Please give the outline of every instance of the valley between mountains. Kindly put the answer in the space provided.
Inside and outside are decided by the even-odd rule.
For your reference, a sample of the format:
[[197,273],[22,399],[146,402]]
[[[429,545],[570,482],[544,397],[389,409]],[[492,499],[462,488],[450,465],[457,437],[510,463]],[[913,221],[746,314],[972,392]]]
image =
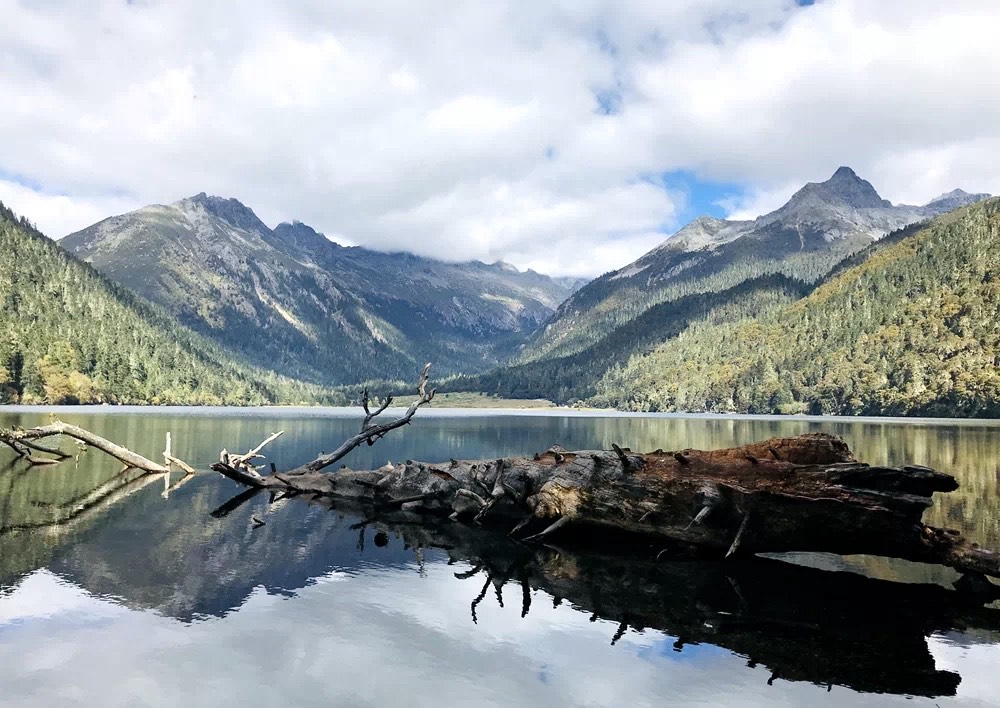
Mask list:
[[0,400],[7,402],[189,403],[193,404],[346,403],[364,383],[399,394],[424,361],[433,361],[441,392],[471,392],[629,410],[971,416],[999,416],[1000,200],[956,190],[920,206],[892,205],[850,168],[841,167],[826,181],[804,185],[782,208],[751,221],[697,218],[638,260],[587,283],[518,269],[505,263],[456,263],[340,245],[299,221],[270,227],[238,200],[202,194],[108,218],[55,242],[36,232],[27,216],[0,209],[0,243],[6,256],[0,283],[6,314],[0,334]]

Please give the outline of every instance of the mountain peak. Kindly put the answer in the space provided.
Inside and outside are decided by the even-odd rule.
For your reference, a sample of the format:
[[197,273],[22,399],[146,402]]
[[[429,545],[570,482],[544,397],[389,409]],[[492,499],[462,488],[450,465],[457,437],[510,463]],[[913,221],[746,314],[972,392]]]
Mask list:
[[293,244],[306,249],[327,248],[331,247],[338,248],[344,248],[328,238],[323,234],[317,231],[312,227],[298,220],[290,222],[282,222],[274,228],[273,233],[279,240]]
[[786,206],[794,206],[805,202],[814,204],[816,200],[829,204],[843,205],[854,209],[873,208],[888,208],[892,206],[890,202],[882,199],[870,182],[859,177],[852,168],[841,165],[827,181],[819,183],[808,183],[794,195]]
[[991,195],[987,193],[969,193],[964,190],[957,188],[946,193],[939,195],[925,204],[924,207],[940,212],[949,211],[970,204],[990,198]]
[[861,181],[856,172],[851,168],[847,166],[840,166],[828,181],[841,180],[856,180]]
[[882,199],[871,183],[859,177],[854,170],[846,166],[840,166],[829,180],[821,184],[835,197],[855,208],[872,208],[891,207],[891,203]]
[[729,221],[711,216],[704,215],[697,218],[680,229],[666,239],[662,244],[651,251],[647,256],[666,251],[683,251],[690,252],[719,245],[735,239],[742,235],[744,228],[751,222]]
[[500,259],[490,264],[490,265],[498,270],[515,273],[519,273],[520,271],[516,266]]
[[261,232],[268,232],[268,228],[256,215],[251,209],[235,198],[225,198],[201,192],[195,195],[180,200],[172,205],[183,211],[190,211],[193,207],[198,207],[236,227]]

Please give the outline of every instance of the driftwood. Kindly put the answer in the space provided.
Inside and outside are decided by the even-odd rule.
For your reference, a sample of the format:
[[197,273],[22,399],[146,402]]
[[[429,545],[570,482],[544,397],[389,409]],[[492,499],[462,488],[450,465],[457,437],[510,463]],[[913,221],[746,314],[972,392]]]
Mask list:
[[412,461],[374,471],[341,470],[336,473],[295,473],[250,477],[219,463],[214,470],[253,488],[362,501],[377,509],[398,509],[450,516],[458,521],[504,525],[524,540],[541,541],[559,534],[620,542],[654,550],[659,555],[692,554],[702,557],[740,557],[765,552],[806,551],[879,555],[947,565],[963,571],[1000,577],[1000,555],[966,542],[958,532],[925,525],[920,520],[934,493],[957,490],[955,478],[923,467],[876,467],[855,461],[845,443],[834,435],[814,434],[766,441],[728,450],[661,452],[637,455],[627,451],[628,467],[614,451],[567,451],[553,448],[533,458],[521,457],[430,464]]
[[[67,437],[77,442],[79,455],[92,446],[121,462],[123,466],[119,476],[128,472],[139,471],[153,478],[163,475],[165,485],[163,494],[165,498],[173,491],[189,480],[197,472],[194,468],[172,454],[171,433],[167,433],[163,454],[164,461],[162,465],[96,434],[74,425],[55,420],[48,424],[27,429],[0,429],[0,443],[14,450],[18,457],[33,466],[58,464],[75,456],[58,448],[42,445],[37,441],[49,438]],[[171,486],[170,473],[173,466],[179,467],[186,475]],[[51,457],[41,457],[32,453],[41,453]],[[144,481],[140,486],[144,486],[149,481]]]
[[[58,449],[39,445],[38,440],[60,436],[69,437],[85,445],[99,450],[120,461],[127,469],[138,469],[148,472],[162,473],[170,471],[168,467],[157,463],[100,436],[77,426],[55,420],[47,425],[26,429],[0,430],[0,442],[5,444],[32,464],[53,464],[73,456]],[[30,454],[30,450],[53,455],[56,459],[38,458]],[[170,443],[168,439],[164,457],[174,461],[169,452]]]
[[428,463],[411,461],[368,471],[342,469],[332,474],[321,471],[364,442],[371,444],[386,433],[407,423],[419,407],[434,396],[426,393],[427,367],[420,378],[418,398],[402,417],[382,426],[371,422],[388,404],[371,414],[366,395],[363,401],[366,414],[361,431],[334,451],[291,471],[260,476],[221,462],[211,468],[252,489],[355,501],[370,505],[373,515],[393,509],[448,516],[459,522],[499,525],[524,541],[538,542],[571,535],[593,544],[610,542],[645,549],[657,557],[683,555],[711,558],[748,557],[759,553],[802,551],[876,555],[947,565],[985,583],[984,575],[1000,577],[1000,555],[967,542],[958,532],[922,524],[921,518],[934,493],[954,491],[959,486],[953,477],[921,466],[877,467],[857,461],[841,438],[821,433],[774,439],[725,450],[636,453],[614,444],[613,450],[569,451],[556,447],[530,457]]

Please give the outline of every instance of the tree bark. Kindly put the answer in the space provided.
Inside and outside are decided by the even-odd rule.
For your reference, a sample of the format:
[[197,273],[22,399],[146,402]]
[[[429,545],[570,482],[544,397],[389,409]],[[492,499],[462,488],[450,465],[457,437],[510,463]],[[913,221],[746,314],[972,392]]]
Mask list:
[[948,565],[961,571],[1000,577],[1000,556],[965,541],[958,532],[924,525],[920,520],[934,493],[957,490],[955,478],[921,466],[879,467],[857,462],[842,439],[821,433],[759,442],[726,450],[634,453],[628,449],[569,451],[556,447],[531,457],[457,461],[437,465],[412,461],[371,471],[312,472],[254,477],[221,462],[212,468],[237,482],[254,488],[361,501],[378,510],[401,508],[422,513],[449,515],[460,521],[516,527],[515,536],[536,541],[573,536],[600,543],[611,541],[670,555],[677,553],[711,558],[740,557],[765,552],[804,551],[877,555]]

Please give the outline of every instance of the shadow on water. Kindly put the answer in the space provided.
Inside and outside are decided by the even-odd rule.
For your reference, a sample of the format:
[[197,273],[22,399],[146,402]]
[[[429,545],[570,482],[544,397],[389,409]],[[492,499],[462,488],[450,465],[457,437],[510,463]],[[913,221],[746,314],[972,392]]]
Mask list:
[[[927,581],[939,579],[933,572],[900,570],[875,560],[838,561],[838,567],[877,568],[883,579],[762,559],[722,563],[649,561],[606,549],[596,552],[522,545],[495,533],[450,522],[430,523],[401,514],[367,521],[361,511],[292,499],[269,503],[267,495],[247,496],[226,508],[238,487],[207,473],[164,497],[162,476],[121,475],[114,464],[94,457],[34,471],[13,465],[0,469],[0,597],[37,569],[45,569],[94,596],[191,624],[240,613],[255,591],[294,598],[332,572],[358,577],[377,570],[416,571],[407,582],[416,583],[429,566],[455,565],[437,601],[453,627],[478,625],[487,606],[530,624],[541,603],[565,607],[591,620],[611,623],[605,641],[619,649],[632,637],[661,633],[678,656],[710,644],[743,658],[747,671],[766,669],[771,681],[806,682],[823,687],[842,686],[858,692],[934,697],[956,695],[962,672],[938,667],[928,642],[932,636],[956,631],[964,642],[1000,643],[1000,610],[965,604],[957,593]],[[645,430],[645,421],[627,429],[612,421],[591,420],[583,429],[540,418],[502,437],[495,422],[456,421],[415,444],[412,439],[387,445],[372,455],[372,462],[404,457],[490,456],[530,450],[555,442],[577,447],[620,441],[638,448],[662,447],[655,440],[685,433],[691,446],[716,447],[792,431],[765,425],[695,432],[688,421]],[[953,464],[934,465],[959,475],[970,490],[930,511],[995,540],[996,475],[967,472],[979,463],[996,470],[998,450],[992,440],[975,431],[960,433],[956,441],[933,444],[920,434],[893,442],[902,452],[876,447],[885,430],[853,429],[858,457],[876,462],[897,462],[900,454],[917,463],[934,464],[922,451],[950,457]],[[177,422],[148,419],[143,430],[154,441],[172,427],[177,441],[209,438],[178,453],[203,465],[217,453],[219,440],[237,438],[234,450],[289,421],[244,421],[238,430],[207,418],[180,436]],[[277,450],[292,465],[320,448],[316,441],[340,436],[342,422],[318,419],[297,427],[294,447]],[[249,520],[256,515],[268,523],[254,530]]]

